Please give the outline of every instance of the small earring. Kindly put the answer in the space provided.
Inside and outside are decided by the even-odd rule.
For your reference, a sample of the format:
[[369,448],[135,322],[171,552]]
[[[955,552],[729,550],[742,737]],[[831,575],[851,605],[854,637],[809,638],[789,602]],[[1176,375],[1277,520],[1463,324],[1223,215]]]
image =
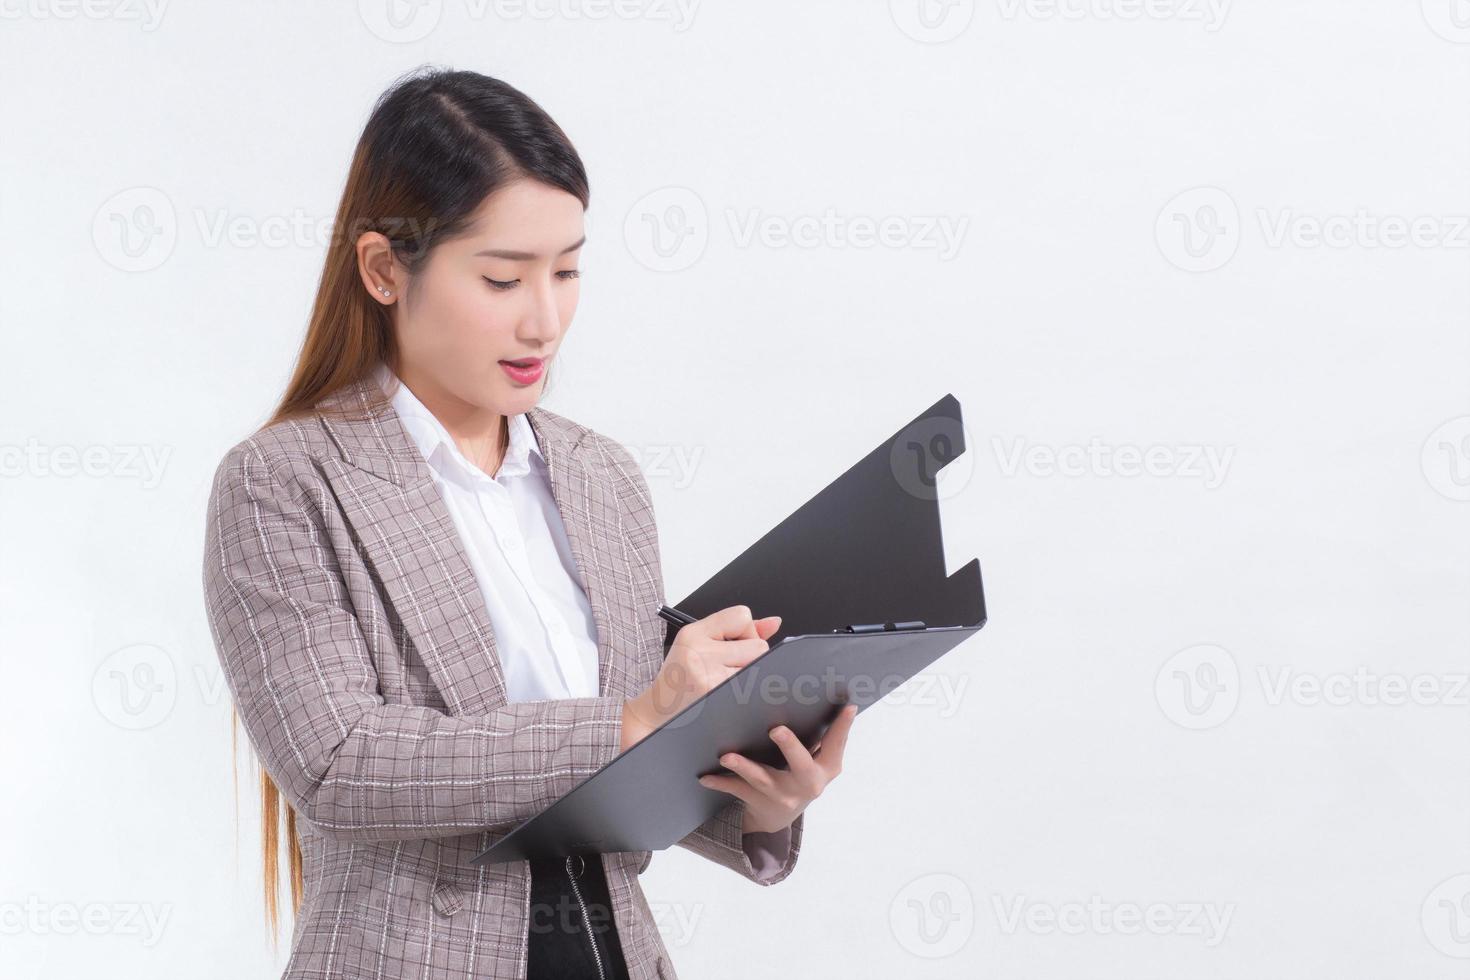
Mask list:
[[380,291],[385,297],[391,295],[391,291],[383,287],[379,287]]

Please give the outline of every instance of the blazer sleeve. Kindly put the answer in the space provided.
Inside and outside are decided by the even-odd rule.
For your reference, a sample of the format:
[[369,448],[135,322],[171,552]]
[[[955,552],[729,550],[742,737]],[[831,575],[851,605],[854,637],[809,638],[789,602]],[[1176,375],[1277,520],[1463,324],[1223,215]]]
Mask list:
[[794,868],[799,855],[806,813],[800,814],[793,823],[779,832],[741,834],[745,803],[736,797],[730,804],[680,841],[679,845],[762,885],[773,885],[787,878]]
[[321,510],[327,493],[293,476],[290,461],[269,462],[249,439],[230,451],[217,469],[207,511],[204,586],[208,617],[223,671],[243,723],[263,765],[294,809],[325,834],[358,839],[437,838],[514,825],[544,808],[619,754],[623,701],[614,697],[589,697],[512,703],[480,716],[452,716],[429,707],[389,703],[379,694],[378,676],[327,535]]
[[[800,850],[805,818],[804,812],[788,827],[776,833],[741,834],[745,803],[733,796],[729,804],[677,843],[685,848],[762,885],[776,884],[786,878],[794,869]],[[650,492],[644,475],[626,448],[615,441],[604,437],[599,442],[614,468],[620,471],[628,494],[625,508],[632,540],[643,554],[643,564],[653,576],[653,585],[660,599],[665,596],[657,529]],[[664,631],[658,627],[655,640],[661,657]],[[645,870],[652,857],[648,855],[639,870]]]

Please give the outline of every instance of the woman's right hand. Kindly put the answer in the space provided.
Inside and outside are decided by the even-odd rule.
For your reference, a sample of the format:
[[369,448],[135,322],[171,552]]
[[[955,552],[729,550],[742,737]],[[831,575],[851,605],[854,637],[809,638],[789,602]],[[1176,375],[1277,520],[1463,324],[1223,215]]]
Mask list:
[[621,750],[626,750],[768,650],[768,638],[780,628],[781,616],[770,616],[755,620],[748,606],[738,605],[725,608],[680,628],[657,676],[649,688],[624,704]]

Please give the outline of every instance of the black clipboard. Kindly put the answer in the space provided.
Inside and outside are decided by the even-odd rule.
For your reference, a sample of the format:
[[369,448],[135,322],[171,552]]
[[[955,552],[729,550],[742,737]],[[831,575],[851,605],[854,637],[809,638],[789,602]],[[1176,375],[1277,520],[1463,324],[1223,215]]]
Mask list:
[[[717,757],[729,750],[777,767],[785,760],[766,732],[784,723],[809,747],[818,741],[845,702],[855,702],[860,712],[982,628],[987,618],[978,558],[947,576],[940,526],[938,472],[966,450],[959,402],[948,394],[869,453],[677,605],[680,610],[701,618],[729,605],[746,604],[756,611],[779,610],[784,619],[767,652],[471,860],[474,865],[583,854],[664,849],[673,845],[732,802],[731,796],[699,785],[698,775],[721,771]],[[666,651],[678,629],[670,625],[665,640]]]

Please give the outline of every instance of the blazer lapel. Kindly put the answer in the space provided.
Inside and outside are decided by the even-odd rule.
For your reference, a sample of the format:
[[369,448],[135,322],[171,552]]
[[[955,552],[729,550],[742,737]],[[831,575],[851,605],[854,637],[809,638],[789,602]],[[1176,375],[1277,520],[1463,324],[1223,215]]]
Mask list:
[[561,516],[579,576],[588,597],[596,627],[599,670],[599,695],[626,694],[627,669],[614,662],[615,652],[634,648],[613,641],[621,636],[614,629],[628,618],[614,612],[615,603],[621,598],[611,574],[624,554],[620,506],[601,460],[588,460],[583,452],[576,451],[585,429],[537,407],[526,414],[545,458],[553,497]]
[[[457,530],[427,464],[390,403],[375,400],[376,381],[371,377],[353,384],[332,399],[358,416],[350,420],[324,414],[321,421],[343,458],[325,461],[327,477],[371,567],[452,714],[473,715],[508,703],[505,680],[483,596]],[[638,648],[613,639],[621,619],[612,608],[620,594],[608,571],[627,550],[621,535],[621,513],[605,469],[588,465],[576,448],[587,429],[537,407],[526,413],[546,461],[553,495],[596,623],[600,694],[629,696],[629,667],[612,662],[616,651]]]

